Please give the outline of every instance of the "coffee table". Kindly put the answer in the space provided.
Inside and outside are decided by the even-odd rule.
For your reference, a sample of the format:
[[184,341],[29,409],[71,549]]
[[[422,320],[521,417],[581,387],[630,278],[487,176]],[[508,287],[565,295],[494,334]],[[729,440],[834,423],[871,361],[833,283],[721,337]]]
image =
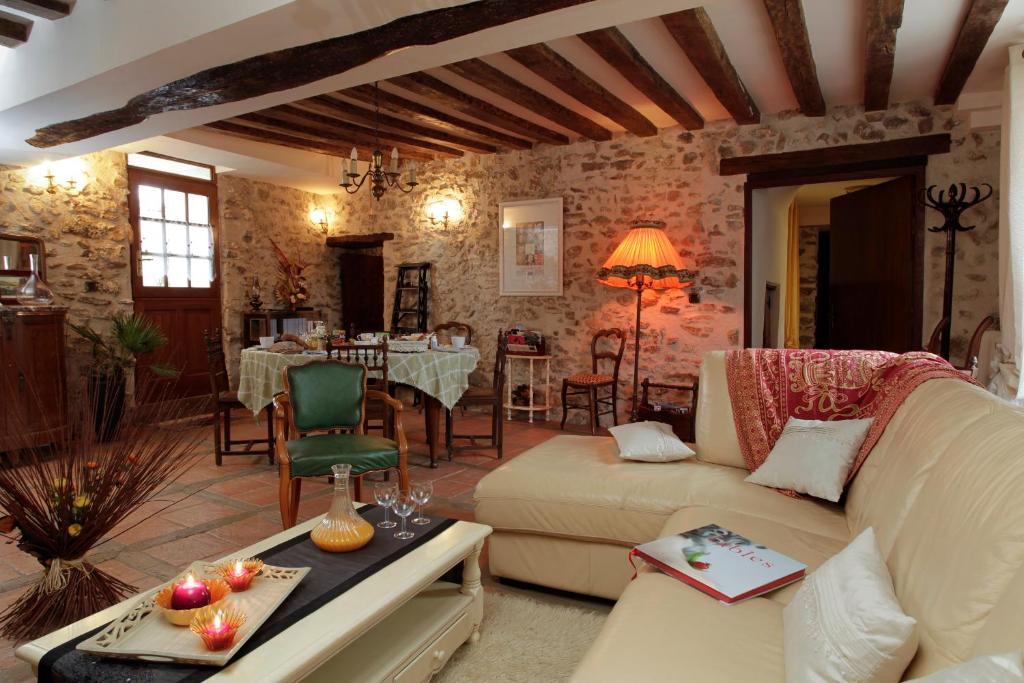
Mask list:
[[[460,521],[364,580],[249,653],[226,666],[208,680],[223,681],[324,681],[418,683],[428,681],[462,643],[478,640],[483,604],[479,558],[484,541],[492,530],[490,526]],[[40,660],[50,649],[108,623],[159,589],[155,588],[19,647],[15,654],[37,671]],[[308,533],[321,517],[316,517],[221,559],[255,555],[294,537]],[[439,579],[461,563],[463,568],[461,585]]]

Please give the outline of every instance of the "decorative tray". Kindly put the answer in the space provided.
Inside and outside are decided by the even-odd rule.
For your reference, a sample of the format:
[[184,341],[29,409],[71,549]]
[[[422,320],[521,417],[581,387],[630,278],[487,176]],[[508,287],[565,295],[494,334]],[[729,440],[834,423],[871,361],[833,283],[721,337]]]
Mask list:
[[[154,662],[177,662],[197,665],[224,666],[297,586],[311,568],[284,568],[266,565],[247,591],[229,594],[221,604],[222,608],[235,608],[246,614],[246,622],[239,628],[233,645],[228,649],[211,652],[204,647],[202,640],[187,627],[175,626],[168,622],[154,601],[155,592],[92,637],[80,643],[77,649],[105,657]],[[216,578],[215,565],[198,561],[176,578],[175,582],[180,580],[190,571],[198,578]]]

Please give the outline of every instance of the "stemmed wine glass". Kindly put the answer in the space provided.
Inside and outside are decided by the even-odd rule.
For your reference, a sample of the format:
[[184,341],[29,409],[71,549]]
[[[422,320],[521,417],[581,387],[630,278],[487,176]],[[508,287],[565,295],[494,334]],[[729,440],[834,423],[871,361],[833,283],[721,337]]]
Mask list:
[[385,511],[383,521],[377,523],[376,527],[385,529],[397,527],[397,522],[389,520],[389,510],[394,504],[399,494],[399,490],[397,484],[390,482],[377,482],[374,486],[374,496],[376,501]]
[[407,518],[411,515],[416,505],[412,498],[404,494],[399,494],[393,505],[395,512],[402,520],[401,526],[401,530],[394,535],[396,538],[405,540],[413,538],[415,534],[412,531],[408,531],[406,527]]
[[412,524],[419,525],[425,525],[429,524],[431,520],[423,515],[423,506],[430,500],[433,490],[433,481],[425,480],[427,481],[418,481],[411,484],[409,495],[418,506],[418,515],[412,519]]

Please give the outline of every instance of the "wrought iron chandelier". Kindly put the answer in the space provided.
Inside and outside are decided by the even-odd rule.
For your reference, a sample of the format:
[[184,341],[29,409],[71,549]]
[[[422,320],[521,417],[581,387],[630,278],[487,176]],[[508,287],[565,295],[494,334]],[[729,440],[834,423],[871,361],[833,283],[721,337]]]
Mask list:
[[380,124],[379,89],[376,81],[374,87],[375,127],[374,126],[375,142],[368,169],[361,178],[357,170],[358,152],[356,147],[352,147],[348,171],[343,167],[340,185],[350,194],[355,194],[369,178],[372,196],[378,200],[391,188],[396,188],[405,193],[409,193],[418,184],[414,167],[410,168],[409,179],[404,185],[399,181],[400,175],[398,168],[399,155],[396,147],[391,150],[389,169],[385,170],[383,166],[383,154],[380,148],[379,134]]

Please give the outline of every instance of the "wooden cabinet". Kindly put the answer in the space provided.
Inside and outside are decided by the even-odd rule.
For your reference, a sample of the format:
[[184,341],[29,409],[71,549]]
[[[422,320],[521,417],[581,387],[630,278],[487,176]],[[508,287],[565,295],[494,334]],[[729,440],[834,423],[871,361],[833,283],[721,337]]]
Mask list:
[[260,337],[265,336],[279,337],[286,332],[285,325],[285,320],[323,320],[320,310],[302,309],[294,311],[268,310],[262,311],[249,311],[243,312],[242,328],[243,332],[243,349],[259,345]]
[[58,431],[66,424],[65,309],[57,307],[7,306],[0,309],[0,412],[0,450],[25,445],[40,445],[53,442]]

